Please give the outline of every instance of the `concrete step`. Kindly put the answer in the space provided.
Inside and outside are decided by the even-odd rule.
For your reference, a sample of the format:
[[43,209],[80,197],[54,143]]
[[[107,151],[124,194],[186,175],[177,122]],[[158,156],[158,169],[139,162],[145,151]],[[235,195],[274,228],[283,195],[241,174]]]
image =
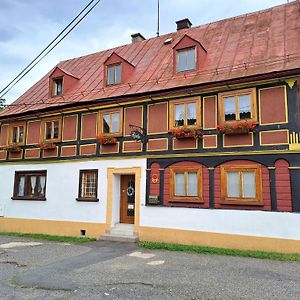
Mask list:
[[104,235],[100,237],[100,240],[112,241],[131,242],[137,242],[139,239],[138,235],[134,232],[134,225],[132,224],[119,223],[114,225],[114,227],[106,231]]
[[131,242],[134,243],[139,241],[139,238],[137,234],[127,235],[121,235],[109,233],[106,233],[100,237],[100,240],[109,241],[127,242]]

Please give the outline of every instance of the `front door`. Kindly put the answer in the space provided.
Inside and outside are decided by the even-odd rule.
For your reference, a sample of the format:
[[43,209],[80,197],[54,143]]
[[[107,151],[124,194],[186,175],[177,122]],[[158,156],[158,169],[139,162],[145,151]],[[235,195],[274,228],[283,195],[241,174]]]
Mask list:
[[120,207],[120,223],[127,223],[132,224],[134,223],[135,201],[135,176],[133,175],[121,175],[120,194],[120,202],[121,200]]

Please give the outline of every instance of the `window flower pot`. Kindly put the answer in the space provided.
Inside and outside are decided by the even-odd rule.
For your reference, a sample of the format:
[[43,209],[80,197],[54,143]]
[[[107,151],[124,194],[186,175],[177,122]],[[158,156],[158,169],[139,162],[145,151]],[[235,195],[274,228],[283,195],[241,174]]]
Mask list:
[[203,137],[203,133],[200,127],[180,127],[178,128],[172,129],[170,132],[173,136],[174,137],[179,140],[186,139],[200,139]]
[[21,152],[21,147],[8,147],[5,149],[9,152],[13,153],[17,153]]
[[102,136],[98,136],[97,139],[98,142],[103,145],[114,144],[118,143],[117,142],[117,138],[113,137],[114,136],[104,135],[100,135]]
[[57,146],[56,145],[55,143],[45,142],[40,144],[40,148],[43,150],[55,150]]
[[243,134],[247,134],[250,132],[254,132],[256,131],[255,127],[259,124],[258,123],[248,119],[245,119],[243,120],[229,121],[225,122],[222,124],[218,125],[217,129],[219,133],[223,133],[227,135],[234,135]]

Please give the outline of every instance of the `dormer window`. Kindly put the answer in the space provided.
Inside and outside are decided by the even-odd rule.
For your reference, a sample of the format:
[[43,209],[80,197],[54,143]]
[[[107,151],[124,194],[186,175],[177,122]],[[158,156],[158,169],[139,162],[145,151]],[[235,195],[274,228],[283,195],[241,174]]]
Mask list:
[[115,65],[111,65],[107,66],[107,85],[110,85],[117,84],[121,83],[121,64],[113,64]]
[[196,51],[195,47],[190,48],[178,50],[177,51],[177,63],[176,61],[177,68],[177,72],[181,72],[185,71],[194,70],[196,69]]
[[53,96],[61,96],[63,91],[63,78],[57,78],[53,79]]

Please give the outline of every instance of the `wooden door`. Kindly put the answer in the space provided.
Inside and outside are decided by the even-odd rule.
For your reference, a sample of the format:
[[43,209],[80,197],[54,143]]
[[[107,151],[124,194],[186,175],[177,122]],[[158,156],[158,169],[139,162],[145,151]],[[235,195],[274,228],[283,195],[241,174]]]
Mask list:
[[120,194],[120,223],[127,223],[132,224],[134,223],[135,203],[135,176],[133,175],[121,175]]

